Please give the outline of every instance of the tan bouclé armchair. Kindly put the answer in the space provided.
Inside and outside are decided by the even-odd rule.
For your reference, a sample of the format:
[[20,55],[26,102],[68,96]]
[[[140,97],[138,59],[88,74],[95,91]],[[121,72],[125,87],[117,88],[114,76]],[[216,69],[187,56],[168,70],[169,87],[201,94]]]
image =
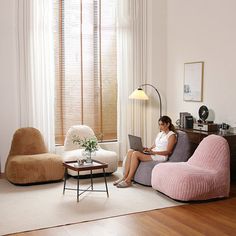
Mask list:
[[46,182],[54,181],[62,179],[64,174],[64,168],[62,164],[62,157],[53,153],[49,153],[46,147],[42,136],[39,130],[31,127],[18,129],[14,134],[9,155],[6,162],[5,171],[6,178],[12,183],[17,184],[28,184]]

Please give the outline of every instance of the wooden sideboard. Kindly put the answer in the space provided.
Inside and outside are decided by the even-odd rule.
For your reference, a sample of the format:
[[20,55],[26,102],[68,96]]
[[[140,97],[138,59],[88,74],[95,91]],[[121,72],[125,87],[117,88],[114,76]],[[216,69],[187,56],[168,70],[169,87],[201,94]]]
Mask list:
[[199,144],[202,140],[202,139],[211,134],[214,134],[219,135],[225,138],[227,141],[229,145],[230,149],[230,164],[231,178],[232,180],[236,180],[236,134],[232,133],[223,133],[218,131],[214,132],[198,131],[199,130],[187,129],[177,128],[177,130],[181,130],[187,133],[188,136],[190,141],[191,150],[191,154],[193,154],[193,153]]

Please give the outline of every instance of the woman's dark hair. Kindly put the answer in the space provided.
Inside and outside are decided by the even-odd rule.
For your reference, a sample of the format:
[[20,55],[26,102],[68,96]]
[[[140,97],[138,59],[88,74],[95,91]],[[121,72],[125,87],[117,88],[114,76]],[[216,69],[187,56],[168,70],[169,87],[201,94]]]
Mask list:
[[176,133],[176,130],[173,124],[172,125],[172,121],[170,117],[166,116],[161,116],[163,117],[160,117],[158,121],[160,122],[161,121],[163,123],[168,124],[169,122],[169,130],[170,130]]

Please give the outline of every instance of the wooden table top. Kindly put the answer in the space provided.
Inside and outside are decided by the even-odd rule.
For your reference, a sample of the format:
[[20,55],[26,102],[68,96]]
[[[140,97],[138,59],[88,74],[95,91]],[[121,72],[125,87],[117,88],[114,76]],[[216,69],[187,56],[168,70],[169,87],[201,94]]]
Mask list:
[[101,162],[96,160],[92,160],[92,163],[85,163],[87,162],[83,163],[85,164],[79,165],[77,161],[67,161],[63,162],[64,167],[75,171],[83,171],[99,169],[107,168],[109,164]]

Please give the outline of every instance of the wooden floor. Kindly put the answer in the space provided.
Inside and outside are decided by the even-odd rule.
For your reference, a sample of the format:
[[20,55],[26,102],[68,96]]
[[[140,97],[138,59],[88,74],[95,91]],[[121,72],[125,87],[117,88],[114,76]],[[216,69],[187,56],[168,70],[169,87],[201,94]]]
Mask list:
[[214,201],[193,203],[189,205],[180,206],[157,210],[150,211],[122,216],[87,222],[68,225],[46,229],[15,234],[17,236],[44,236],[53,235],[58,236],[63,235],[67,236],[80,235],[92,235],[101,235],[105,236],[109,235],[116,236],[139,236],[146,235],[144,236],[161,235],[186,235],[190,236],[199,235],[211,235],[215,236],[232,235],[236,235],[236,182],[231,184],[230,198],[226,199]]

